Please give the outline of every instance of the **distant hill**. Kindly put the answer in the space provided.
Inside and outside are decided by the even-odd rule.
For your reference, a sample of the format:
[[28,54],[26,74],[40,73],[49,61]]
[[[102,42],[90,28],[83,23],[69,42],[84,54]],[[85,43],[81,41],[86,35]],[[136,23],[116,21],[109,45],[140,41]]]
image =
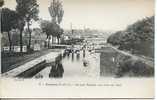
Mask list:
[[108,37],[107,42],[113,45],[119,46],[119,49],[126,50],[127,50],[135,54],[139,54],[150,57],[154,58],[154,16],[150,17],[148,17],[142,20],[138,21],[133,24],[128,26],[126,30],[122,31],[119,31],[109,36],[109,39]]

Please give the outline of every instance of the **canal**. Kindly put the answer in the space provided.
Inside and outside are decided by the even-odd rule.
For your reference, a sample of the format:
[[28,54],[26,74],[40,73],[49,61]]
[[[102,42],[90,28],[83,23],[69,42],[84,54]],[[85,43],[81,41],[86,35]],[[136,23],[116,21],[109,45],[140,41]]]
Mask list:
[[[92,77],[99,77],[100,71],[100,55],[99,53],[89,52],[87,49],[85,52],[85,57],[83,57],[83,51],[80,51],[79,55],[78,57],[77,53],[71,53],[68,55],[67,55],[63,58],[62,59],[61,63],[62,63],[64,71],[63,76],[63,78],[79,78],[83,77],[81,78]],[[49,65],[48,66],[34,76],[34,78],[49,78],[50,72],[51,74],[52,67],[53,66]],[[84,63],[85,61],[86,65],[85,67]],[[51,78],[53,78],[52,76]]]
[[[99,54],[91,54],[90,52],[86,51],[85,57],[83,57],[83,51],[80,52],[80,56],[78,59],[77,54],[73,53],[75,54],[70,54],[70,55],[65,57],[62,62],[65,70],[64,77],[98,77],[99,75],[99,60],[98,62],[99,58]],[[84,62],[87,62],[87,66],[84,65]]]

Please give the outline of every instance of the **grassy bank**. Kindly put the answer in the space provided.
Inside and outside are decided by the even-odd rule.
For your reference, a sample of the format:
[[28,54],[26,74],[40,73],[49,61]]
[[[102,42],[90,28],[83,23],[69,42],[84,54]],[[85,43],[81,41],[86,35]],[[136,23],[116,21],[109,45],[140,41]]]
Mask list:
[[100,75],[104,77],[112,76],[115,77],[123,77],[127,76],[136,77],[147,77],[154,76],[154,67],[150,66],[151,65],[145,64],[147,63],[141,60],[137,59],[136,59],[132,57],[128,56],[125,55],[120,53],[113,50],[111,51],[110,49],[110,52],[102,52],[100,56]]

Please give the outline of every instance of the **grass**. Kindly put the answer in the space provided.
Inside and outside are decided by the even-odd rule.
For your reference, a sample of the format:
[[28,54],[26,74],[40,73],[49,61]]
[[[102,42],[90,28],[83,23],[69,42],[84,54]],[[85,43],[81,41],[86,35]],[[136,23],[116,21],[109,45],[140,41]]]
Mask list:
[[21,65],[36,58],[48,53],[52,51],[53,50],[48,50],[47,49],[40,51],[36,52],[26,53],[12,53],[14,52],[10,53],[7,53],[1,52],[1,57],[2,55],[1,60],[1,69],[2,73],[6,72],[19,66],[20,65]]
[[[104,77],[123,77],[127,76],[136,77],[149,77],[154,76],[154,67],[151,66],[145,63],[145,62],[138,59],[135,59],[129,56],[127,56],[118,52],[109,50],[111,52],[107,52],[107,49],[105,49],[106,51],[101,53],[100,58],[100,75]],[[115,59],[113,62],[113,58]]]
[[127,59],[122,62],[119,62],[119,64],[117,68],[118,68],[116,74],[118,77],[127,76],[132,76],[141,77],[146,76],[144,77],[149,77],[154,75],[154,68],[148,65],[144,62],[140,60],[135,60],[131,58]]

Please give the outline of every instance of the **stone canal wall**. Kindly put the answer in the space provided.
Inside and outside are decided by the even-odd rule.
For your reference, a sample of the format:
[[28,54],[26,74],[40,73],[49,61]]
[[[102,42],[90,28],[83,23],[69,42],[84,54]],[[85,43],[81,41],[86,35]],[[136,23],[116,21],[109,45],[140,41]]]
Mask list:
[[18,67],[11,70],[7,72],[2,74],[2,77],[18,77],[16,76],[20,77],[27,78],[33,77],[33,75],[34,75],[40,71],[45,68],[46,64],[53,62],[54,62],[57,57],[61,55],[60,54],[63,52],[61,51],[57,51],[55,52],[51,52],[47,54],[37,58],[22,65],[18,66]]
[[31,78],[32,77],[40,71],[46,67],[46,60],[45,60],[43,61],[42,61],[31,68],[23,72],[18,75],[17,76],[17,77],[24,78]]

